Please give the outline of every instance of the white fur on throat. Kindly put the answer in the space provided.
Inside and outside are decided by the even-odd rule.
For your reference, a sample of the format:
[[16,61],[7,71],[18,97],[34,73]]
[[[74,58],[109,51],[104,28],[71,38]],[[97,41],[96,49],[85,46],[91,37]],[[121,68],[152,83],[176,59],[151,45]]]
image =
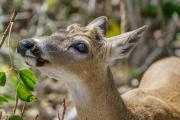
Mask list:
[[90,91],[89,93],[88,89],[81,79],[76,75],[70,72],[66,71],[63,67],[49,68],[47,68],[43,67],[38,69],[47,75],[51,78],[58,79],[56,80],[61,80],[66,83],[69,91],[72,96],[72,97],[74,101],[77,105],[86,106],[90,99]]

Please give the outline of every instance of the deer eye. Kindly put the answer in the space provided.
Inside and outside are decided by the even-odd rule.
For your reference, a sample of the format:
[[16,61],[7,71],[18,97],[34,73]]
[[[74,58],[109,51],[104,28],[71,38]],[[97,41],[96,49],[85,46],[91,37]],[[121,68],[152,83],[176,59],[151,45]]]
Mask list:
[[88,53],[88,48],[86,44],[82,43],[75,43],[77,44],[73,45],[74,49],[81,53]]

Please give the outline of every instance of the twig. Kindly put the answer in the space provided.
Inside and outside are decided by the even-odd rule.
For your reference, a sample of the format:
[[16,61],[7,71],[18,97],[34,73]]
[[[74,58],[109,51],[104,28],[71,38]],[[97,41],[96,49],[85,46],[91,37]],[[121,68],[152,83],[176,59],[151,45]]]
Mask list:
[[64,118],[66,110],[66,96],[63,100],[63,106],[64,110],[63,108],[62,120],[64,120]]
[[37,114],[34,119],[35,120],[37,120],[39,116],[38,114]]
[[61,120],[60,116],[60,112],[58,112],[58,120]]
[[3,36],[0,43],[0,49],[4,43],[7,36],[9,32],[12,27],[15,20],[16,14],[17,16],[17,11],[15,9],[8,25],[3,34]]
[[16,98],[16,104],[14,108],[13,113],[14,115],[16,112],[16,111],[18,104],[18,99],[19,99],[17,95]]
[[25,109],[27,103],[25,102],[22,109],[21,113],[21,117],[24,115]]
[[8,40],[7,38],[8,44],[9,53],[10,63],[10,68],[14,67],[13,66],[13,62],[10,50],[11,50],[10,47],[10,38],[12,30],[12,29],[14,22],[10,22],[10,27],[8,35]]
[[58,112],[58,120],[64,120],[65,115],[66,111],[66,96],[63,100],[63,109],[62,118],[60,118],[60,114],[59,113],[61,112]]

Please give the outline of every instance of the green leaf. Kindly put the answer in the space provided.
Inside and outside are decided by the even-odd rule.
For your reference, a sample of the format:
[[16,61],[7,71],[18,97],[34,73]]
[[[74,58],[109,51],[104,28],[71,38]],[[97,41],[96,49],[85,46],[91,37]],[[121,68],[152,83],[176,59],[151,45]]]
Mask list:
[[144,17],[155,18],[157,16],[158,12],[157,7],[155,6],[148,6],[144,8],[143,7],[142,14]]
[[34,91],[35,86],[36,82],[36,78],[34,74],[32,73],[33,72],[27,69],[23,69],[22,71],[21,69],[19,73],[20,77],[25,85],[29,90]]
[[5,86],[6,81],[6,77],[5,72],[0,72],[0,86]]
[[7,95],[3,95],[3,96],[8,102],[9,103],[15,105],[16,101],[13,97]]
[[0,103],[8,102],[8,101],[4,96],[0,96]]
[[178,14],[180,17],[180,4],[176,4],[176,6],[175,10]]
[[23,120],[23,118],[21,116],[17,115],[13,115],[9,117],[8,120]]
[[134,77],[136,77],[140,75],[140,70],[137,68],[132,68],[131,71],[131,75]]
[[17,96],[23,101],[30,102],[36,100],[36,98],[26,86],[22,83],[20,83],[17,88]]
[[165,18],[169,19],[172,18],[173,13],[176,11],[176,6],[175,2],[171,0],[167,0],[164,4],[163,2],[163,7],[162,5],[163,11]]

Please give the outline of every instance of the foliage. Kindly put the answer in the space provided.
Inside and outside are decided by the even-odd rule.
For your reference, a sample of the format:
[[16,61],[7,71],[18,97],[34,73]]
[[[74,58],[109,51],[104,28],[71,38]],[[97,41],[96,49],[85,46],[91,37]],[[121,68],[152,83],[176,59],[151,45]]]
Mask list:
[[4,96],[0,96],[0,104],[4,102],[8,102],[8,101]]
[[174,12],[175,12],[180,15],[180,4],[176,4],[175,1],[169,0],[164,3],[162,8],[163,10],[164,15],[166,19],[170,19],[172,16]]
[[35,86],[36,82],[36,78],[34,74],[32,73],[33,72],[27,69],[22,69],[24,70],[20,70],[19,75],[21,79],[25,85],[29,90],[34,91]]
[[146,17],[155,18],[157,15],[157,7],[153,6],[149,6],[145,7],[142,11],[142,15]]
[[4,86],[6,82],[6,77],[5,72],[0,72],[0,86]]
[[34,101],[36,98],[31,92],[23,83],[19,83],[18,87],[17,88],[17,96],[22,100],[28,102]]
[[[27,102],[31,102],[35,100],[36,100],[36,96],[33,95],[31,91],[34,91],[36,83],[36,78],[34,74],[30,70],[26,69],[21,69],[23,70],[18,71],[19,77],[19,82],[17,86],[16,93],[17,93],[17,97],[18,98],[23,101]],[[0,107],[4,104],[2,103],[9,102],[11,104],[18,103],[18,102],[16,98],[16,102],[12,97],[5,95],[1,95],[0,98]],[[6,77],[5,72],[0,72],[0,83],[1,83],[0,85],[5,86],[6,81]],[[24,119],[20,116],[16,115],[13,115],[9,117],[8,120],[22,120]]]
[[23,120],[23,118],[21,116],[17,115],[13,115],[9,117],[8,120]]
[[173,14],[176,13],[179,15],[180,15],[180,4],[175,4],[177,3],[173,0],[166,0],[168,1],[164,1],[162,5],[162,8],[159,8],[159,6],[151,5],[149,5],[143,8],[142,11],[142,15],[145,17],[153,18],[157,17],[158,13],[158,9],[161,9],[165,18],[167,19],[171,19]]

